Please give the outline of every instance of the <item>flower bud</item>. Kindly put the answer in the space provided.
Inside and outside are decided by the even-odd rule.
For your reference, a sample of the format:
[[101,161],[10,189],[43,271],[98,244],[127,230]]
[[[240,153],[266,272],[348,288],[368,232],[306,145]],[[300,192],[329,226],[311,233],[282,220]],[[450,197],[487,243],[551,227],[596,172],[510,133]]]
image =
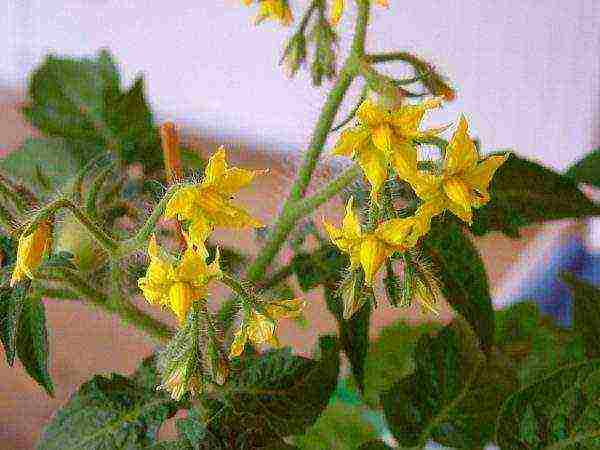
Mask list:
[[227,362],[214,340],[209,338],[205,354],[205,363],[207,368],[210,372],[211,377],[216,384],[221,385],[225,384],[229,371],[229,367]]
[[20,235],[17,251],[17,258],[10,282],[10,286],[14,286],[17,282],[21,281],[26,277],[33,279],[33,271],[37,269],[41,263],[44,254],[51,248],[52,242],[52,225],[50,221],[46,220],[36,226],[34,230],[29,235]]
[[309,39],[314,43],[314,58],[311,67],[311,72],[313,85],[317,86],[321,85],[323,78],[333,79],[336,72],[336,58],[335,47],[337,43],[337,36],[330,23],[322,17],[316,23],[311,31]]
[[286,75],[290,78],[294,77],[297,72],[306,59],[306,40],[303,33],[300,32],[293,35],[286,47],[283,55],[280,64],[284,64]]

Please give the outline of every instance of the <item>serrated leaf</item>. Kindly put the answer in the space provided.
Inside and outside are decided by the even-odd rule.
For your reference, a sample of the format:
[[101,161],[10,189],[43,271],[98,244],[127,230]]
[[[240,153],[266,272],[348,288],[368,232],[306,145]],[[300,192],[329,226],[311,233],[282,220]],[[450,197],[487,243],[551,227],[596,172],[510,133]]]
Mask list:
[[245,355],[243,359],[234,360],[230,371],[236,375],[231,378],[222,400],[206,400],[208,415],[212,418],[208,426],[209,431],[226,443],[237,442],[245,448],[254,448],[268,445],[288,435],[300,434],[313,424],[327,405],[330,397],[336,386],[339,372],[339,348],[337,340],[329,335],[319,339],[320,361],[293,355],[289,349],[273,350],[261,355]]
[[415,372],[400,380],[381,396],[387,421],[397,441],[403,446],[423,446],[431,439],[454,448],[469,449],[480,448],[494,436],[496,412],[508,394],[516,388],[516,377],[500,356],[493,352],[486,356],[479,350],[475,337],[465,325],[456,322],[441,331],[436,337],[424,336],[419,340],[415,354]]
[[579,450],[600,448],[600,360],[594,360],[561,369],[514,394],[505,403],[498,418],[497,441],[501,448],[514,450],[560,449]]
[[360,390],[364,392],[364,366],[369,344],[369,331],[372,306],[369,300],[356,312],[347,320],[343,318],[343,309],[342,300],[337,296],[337,292],[329,287],[325,287],[325,297],[328,310],[333,314],[337,321],[341,347],[351,363],[351,370],[355,380]]
[[586,183],[600,188],[600,148],[597,148],[588,154],[569,168],[565,174],[565,176],[573,179],[578,183]]
[[483,235],[491,231],[501,231],[512,237],[518,236],[519,227],[530,224],[561,219],[583,217],[600,214],[600,207],[587,198],[578,188],[576,182],[567,176],[562,175],[535,162],[511,155],[509,159],[498,169],[493,178],[491,185],[491,201],[485,206],[475,211],[472,230],[475,235]]
[[317,449],[328,450],[355,450],[360,443],[377,437],[377,433],[373,426],[366,420],[361,407],[332,400],[328,406],[317,420],[314,425],[307,430],[304,435],[294,437],[294,444],[299,448],[303,450],[313,450]]
[[26,295],[29,287],[20,282],[16,287],[12,288],[4,286],[0,288],[0,336],[8,365],[12,367],[14,363],[16,352],[16,345],[19,321]]
[[65,185],[82,166],[84,162],[79,160],[80,151],[70,146],[64,139],[56,138],[33,138],[25,141],[21,148],[10,153],[0,161],[0,166],[7,172],[31,186],[36,177],[36,168],[38,164],[42,165],[43,174],[51,182],[51,189],[45,193],[53,193],[61,186]]
[[[126,162],[138,161],[153,164],[161,157],[158,134],[152,123],[152,115],[144,97],[142,79],[138,79],[130,89],[125,92],[120,92],[120,78],[116,65],[107,51],[101,51],[96,58],[65,58],[50,55],[30,78],[29,93],[31,104],[23,109],[25,117],[48,136],[64,138],[69,144],[76,144],[77,148],[96,152],[100,149],[110,149]],[[86,155],[77,154],[80,159]]]
[[436,223],[423,241],[423,246],[435,264],[441,283],[442,293],[450,305],[467,320],[474,330],[481,342],[482,347],[486,352],[493,345],[495,324],[494,319],[494,313],[485,266],[477,250],[471,241],[464,233],[460,225],[448,218],[442,223]]
[[16,348],[18,357],[28,374],[43,387],[50,396],[54,396],[54,387],[48,369],[49,347],[44,304],[39,297],[27,297],[23,302],[21,313],[18,323],[18,331],[16,339]]
[[582,335],[585,348],[585,352],[588,358],[600,358],[600,289],[568,273],[563,275],[563,279],[570,288],[573,296],[574,304],[574,321],[573,325],[575,330]]
[[76,393],[72,395],[66,405],[57,412],[50,423],[45,427],[38,446],[39,450],[65,450],[74,449],[99,450],[120,448],[139,449],[155,444],[158,430],[161,424],[178,410],[178,405],[166,395],[153,389],[147,389],[131,379],[118,374],[113,374],[108,377],[97,375],[80,387]]
[[509,357],[518,371],[519,378],[522,386],[530,384],[541,376],[566,365],[585,360],[583,339],[571,330],[566,329],[556,326],[550,317],[542,315],[535,303],[521,302],[496,312],[496,343],[505,355]]

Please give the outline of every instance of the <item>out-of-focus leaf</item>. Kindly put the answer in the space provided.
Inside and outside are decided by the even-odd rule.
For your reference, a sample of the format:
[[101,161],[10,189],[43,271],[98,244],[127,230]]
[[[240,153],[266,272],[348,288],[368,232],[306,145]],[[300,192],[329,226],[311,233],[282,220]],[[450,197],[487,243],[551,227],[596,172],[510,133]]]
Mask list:
[[108,149],[118,155],[125,162],[139,161],[149,166],[159,163],[161,153],[158,134],[152,122],[152,115],[144,96],[143,80],[139,78],[125,93],[120,90],[120,77],[115,63],[107,51],[102,51],[94,58],[68,58],[49,56],[30,78],[29,91],[31,103],[22,110],[27,119],[48,136],[64,138],[74,156],[82,161],[99,152]]
[[587,198],[578,188],[576,182],[567,176],[555,172],[535,162],[518,157],[514,154],[496,171],[491,184],[491,201],[485,206],[475,211],[472,230],[477,235],[482,235],[492,231],[501,231],[512,237],[518,237],[520,227],[529,224],[561,219],[591,216],[600,214],[600,207]]
[[358,448],[358,450],[392,450],[392,447],[389,446],[382,441],[380,440],[372,440],[361,444]]
[[497,441],[502,449],[527,450],[536,449],[573,449],[590,450],[600,448],[600,360],[593,360],[561,369],[516,393],[507,400],[498,416]]
[[574,303],[574,327],[576,331],[582,334],[585,348],[585,352],[588,358],[600,358],[600,289],[570,274],[564,274],[563,279],[569,286],[572,292]]
[[436,223],[423,241],[423,246],[433,261],[437,269],[441,283],[442,293],[450,305],[467,320],[474,330],[481,342],[482,348],[486,351],[490,349],[493,344],[495,323],[492,303],[485,266],[477,250],[471,241],[464,233],[461,226],[454,220],[448,219],[441,223]]
[[328,404],[330,397],[336,386],[339,372],[339,345],[336,339],[330,336],[320,337],[320,361],[293,355],[289,349],[274,350],[261,355],[246,355],[233,361],[231,372],[236,374],[231,378],[222,400],[209,399],[205,401],[211,421],[207,426],[208,431],[225,443],[236,442],[244,448],[254,448],[269,445],[288,435],[300,434],[313,424]]
[[597,148],[588,154],[569,168],[565,174],[565,176],[573,179],[578,183],[586,183],[600,188],[600,148]]
[[530,384],[540,377],[560,367],[585,360],[583,339],[571,330],[560,328],[555,325],[550,317],[542,315],[535,303],[521,302],[496,312],[496,343],[506,356],[510,358],[517,369],[522,386]]
[[320,285],[336,285],[341,277],[341,271],[347,264],[347,259],[334,245],[325,245],[311,253],[300,252],[295,255],[291,263],[299,285],[302,291],[306,292]]
[[419,340],[415,354],[416,370],[410,375],[401,379],[381,396],[387,421],[397,441],[404,447],[423,446],[431,439],[453,448],[468,449],[481,448],[494,436],[496,414],[505,399],[517,386],[516,376],[501,355],[494,351],[485,356],[479,349],[477,341],[468,327],[462,323],[456,322],[441,331],[436,337],[424,336]]
[[54,396],[54,387],[48,370],[49,348],[48,337],[44,304],[39,297],[28,297],[23,300],[20,317],[18,321],[18,330],[16,340],[16,348],[18,357],[29,375],[43,387],[50,396]]

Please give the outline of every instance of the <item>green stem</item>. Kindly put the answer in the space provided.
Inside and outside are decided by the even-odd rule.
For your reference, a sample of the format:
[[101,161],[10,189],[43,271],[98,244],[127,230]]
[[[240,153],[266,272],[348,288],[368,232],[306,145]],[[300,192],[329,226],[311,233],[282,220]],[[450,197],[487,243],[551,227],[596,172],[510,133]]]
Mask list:
[[97,203],[98,195],[102,186],[112,171],[113,167],[111,164],[103,169],[96,177],[93,181],[85,196],[85,209],[87,213],[92,217],[97,217]]
[[281,212],[267,241],[248,271],[248,277],[250,281],[256,281],[262,278],[270,264],[279,252],[283,244],[301,216],[294,212],[295,205],[305,194],[341,103],[347,91],[357,74],[360,61],[364,54],[365,37],[369,20],[370,6],[370,0],[357,0],[358,8],[358,16],[350,54],[345,62],[338,78],[327,98],[316,125],[302,165]]

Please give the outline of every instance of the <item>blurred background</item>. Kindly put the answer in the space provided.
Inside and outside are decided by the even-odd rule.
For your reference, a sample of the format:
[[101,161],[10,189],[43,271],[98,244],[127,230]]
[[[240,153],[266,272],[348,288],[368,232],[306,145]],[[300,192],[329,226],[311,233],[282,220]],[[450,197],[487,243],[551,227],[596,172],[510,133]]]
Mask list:
[[[91,55],[106,46],[119,62],[126,85],[142,73],[157,121],[176,121],[189,142],[205,156],[213,152],[215,144],[228,144],[236,163],[254,167],[270,167],[272,173],[245,194],[255,212],[268,222],[277,211],[297,165],[297,156],[305,148],[328,87],[313,88],[306,72],[289,81],[277,65],[288,30],[270,22],[256,28],[252,24],[253,10],[243,7],[239,0],[171,0],[163,3],[150,0],[9,0],[0,6],[0,37],[5,44],[0,50],[0,153],[16,150],[26,137],[36,134],[19,115],[29,74],[48,53],[71,56]],[[390,9],[374,8],[373,23],[367,45],[372,52],[395,49],[413,51],[436,65],[458,90],[457,100],[431,115],[432,123],[454,122],[458,114],[465,111],[484,150],[510,149],[560,171],[600,144],[600,2],[593,0],[511,0],[490,2],[479,0],[391,0]],[[0,440],[3,448],[32,448],[43,423],[77,386],[97,372],[128,372],[155,347],[152,342],[113,319],[79,305],[47,303],[52,359],[51,371],[57,387],[56,398],[50,400],[20,371],[0,365]],[[535,299],[562,323],[569,320],[568,298],[556,281],[556,273],[567,268],[593,280],[599,278],[600,229],[597,224],[564,222],[525,229],[521,241],[490,234],[476,240],[489,269],[495,304],[501,307],[525,297]],[[318,334],[335,326],[316,295],[308,313],[311,329],[284,328],[282,340],[303,352],[309,352]],[[417,322],[425,319],[415,310],[393,311],[380,306],[374,317],[378,328],[401,316]],[[344,53],[354,15],[351,4],[340,24],[340,51]],[[335,158],[324,156],[324,168],[317,174],[317,185],[337,167]],[[253,251],[252,234],[238,234],[227,237]],[[350,108],[360,93],[357,86],[348,97],[346,108]],[[294,12],[299,14],[305,1],[291,1]]]

